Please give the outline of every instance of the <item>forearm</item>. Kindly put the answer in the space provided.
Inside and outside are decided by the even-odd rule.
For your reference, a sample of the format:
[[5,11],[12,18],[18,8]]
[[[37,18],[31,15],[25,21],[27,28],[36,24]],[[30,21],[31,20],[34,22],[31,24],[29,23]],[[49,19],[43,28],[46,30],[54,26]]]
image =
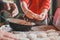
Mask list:
[[29,9],[28,8],[26,2],[22,1],[21,3],[21,7],[24,13],[25,12]]

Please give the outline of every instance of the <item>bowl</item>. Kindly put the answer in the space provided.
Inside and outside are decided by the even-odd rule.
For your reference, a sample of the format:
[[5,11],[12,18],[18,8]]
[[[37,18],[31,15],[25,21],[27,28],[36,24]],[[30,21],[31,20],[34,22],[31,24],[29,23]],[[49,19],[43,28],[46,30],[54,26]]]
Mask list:
[[13,30],[14,31],[30,31],[32,29],[30,28],[34,26],[30,25],[25,25],[13,23],[9,23],[11,27]]

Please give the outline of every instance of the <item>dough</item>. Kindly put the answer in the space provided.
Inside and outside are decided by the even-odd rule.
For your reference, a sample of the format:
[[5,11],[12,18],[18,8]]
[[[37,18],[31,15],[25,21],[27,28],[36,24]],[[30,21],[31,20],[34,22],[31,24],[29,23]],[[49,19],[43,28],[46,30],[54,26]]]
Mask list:
[[55,32],[52,32],[48,33],[48,36],[59,36],[59,33]]
[[47,37],[47,33],[42,31],[43,32],[38,32],[37,35],[38,38],[42,38]]
[[33,33],[29,33],[31,34],[28,34],[28,38],[32,40],[36,39],[37,37],[37,35]]

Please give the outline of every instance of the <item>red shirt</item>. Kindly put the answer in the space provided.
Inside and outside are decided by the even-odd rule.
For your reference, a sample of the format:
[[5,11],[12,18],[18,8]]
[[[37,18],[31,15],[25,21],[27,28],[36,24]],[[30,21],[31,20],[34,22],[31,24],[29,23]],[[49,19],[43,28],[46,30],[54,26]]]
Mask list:
[[41,14],[43,10],[44,9],[48,9],[49,11],[50,7],[50,0],[21,0],[24,1],[27,3],[29,9],[35,13],[37,14]]

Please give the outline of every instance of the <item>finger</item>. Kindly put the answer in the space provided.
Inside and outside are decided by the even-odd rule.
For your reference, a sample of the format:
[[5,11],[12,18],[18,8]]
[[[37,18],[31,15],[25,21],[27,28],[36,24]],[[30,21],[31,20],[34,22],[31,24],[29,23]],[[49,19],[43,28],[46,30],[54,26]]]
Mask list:
[[33,19],[32,15],[28,13],[24,14],[30,19]]
[[3,36],[9,38],[17,40],[16,39],[16,38],[14,34],[10,33],[7,33]]
[[0,40],[15,40],[7,37],[4,37],[1,33],[0,38]]
[[31,16],[26,15],[29,19],[33,19],[33,17]]
[[35,16],[34,19],[38,21],[42,20],[41,19],[41,18]]
[[5,31],[0,30],[0,40],[4,40],[11,39],[12,40],[12,39],[16,40],[16,39],[13,34],[7,32],[3,32]]
[[30,11],[26,11],[28,12],[24,14],[29,18],[32,19],[34,18],[34,16]]
[[38,16],[40,17],[35,17],[36,20],[44,20],[45,17],[43,16]]
[[11,33],[2,31],[1,29],[0,31],[2,33],[0,33],[2,36],[14,39],[16,39],[15,35]]
[[1,39],[2,40],[16,40],[14,39],[13,39],[6,37],[3,36]]

